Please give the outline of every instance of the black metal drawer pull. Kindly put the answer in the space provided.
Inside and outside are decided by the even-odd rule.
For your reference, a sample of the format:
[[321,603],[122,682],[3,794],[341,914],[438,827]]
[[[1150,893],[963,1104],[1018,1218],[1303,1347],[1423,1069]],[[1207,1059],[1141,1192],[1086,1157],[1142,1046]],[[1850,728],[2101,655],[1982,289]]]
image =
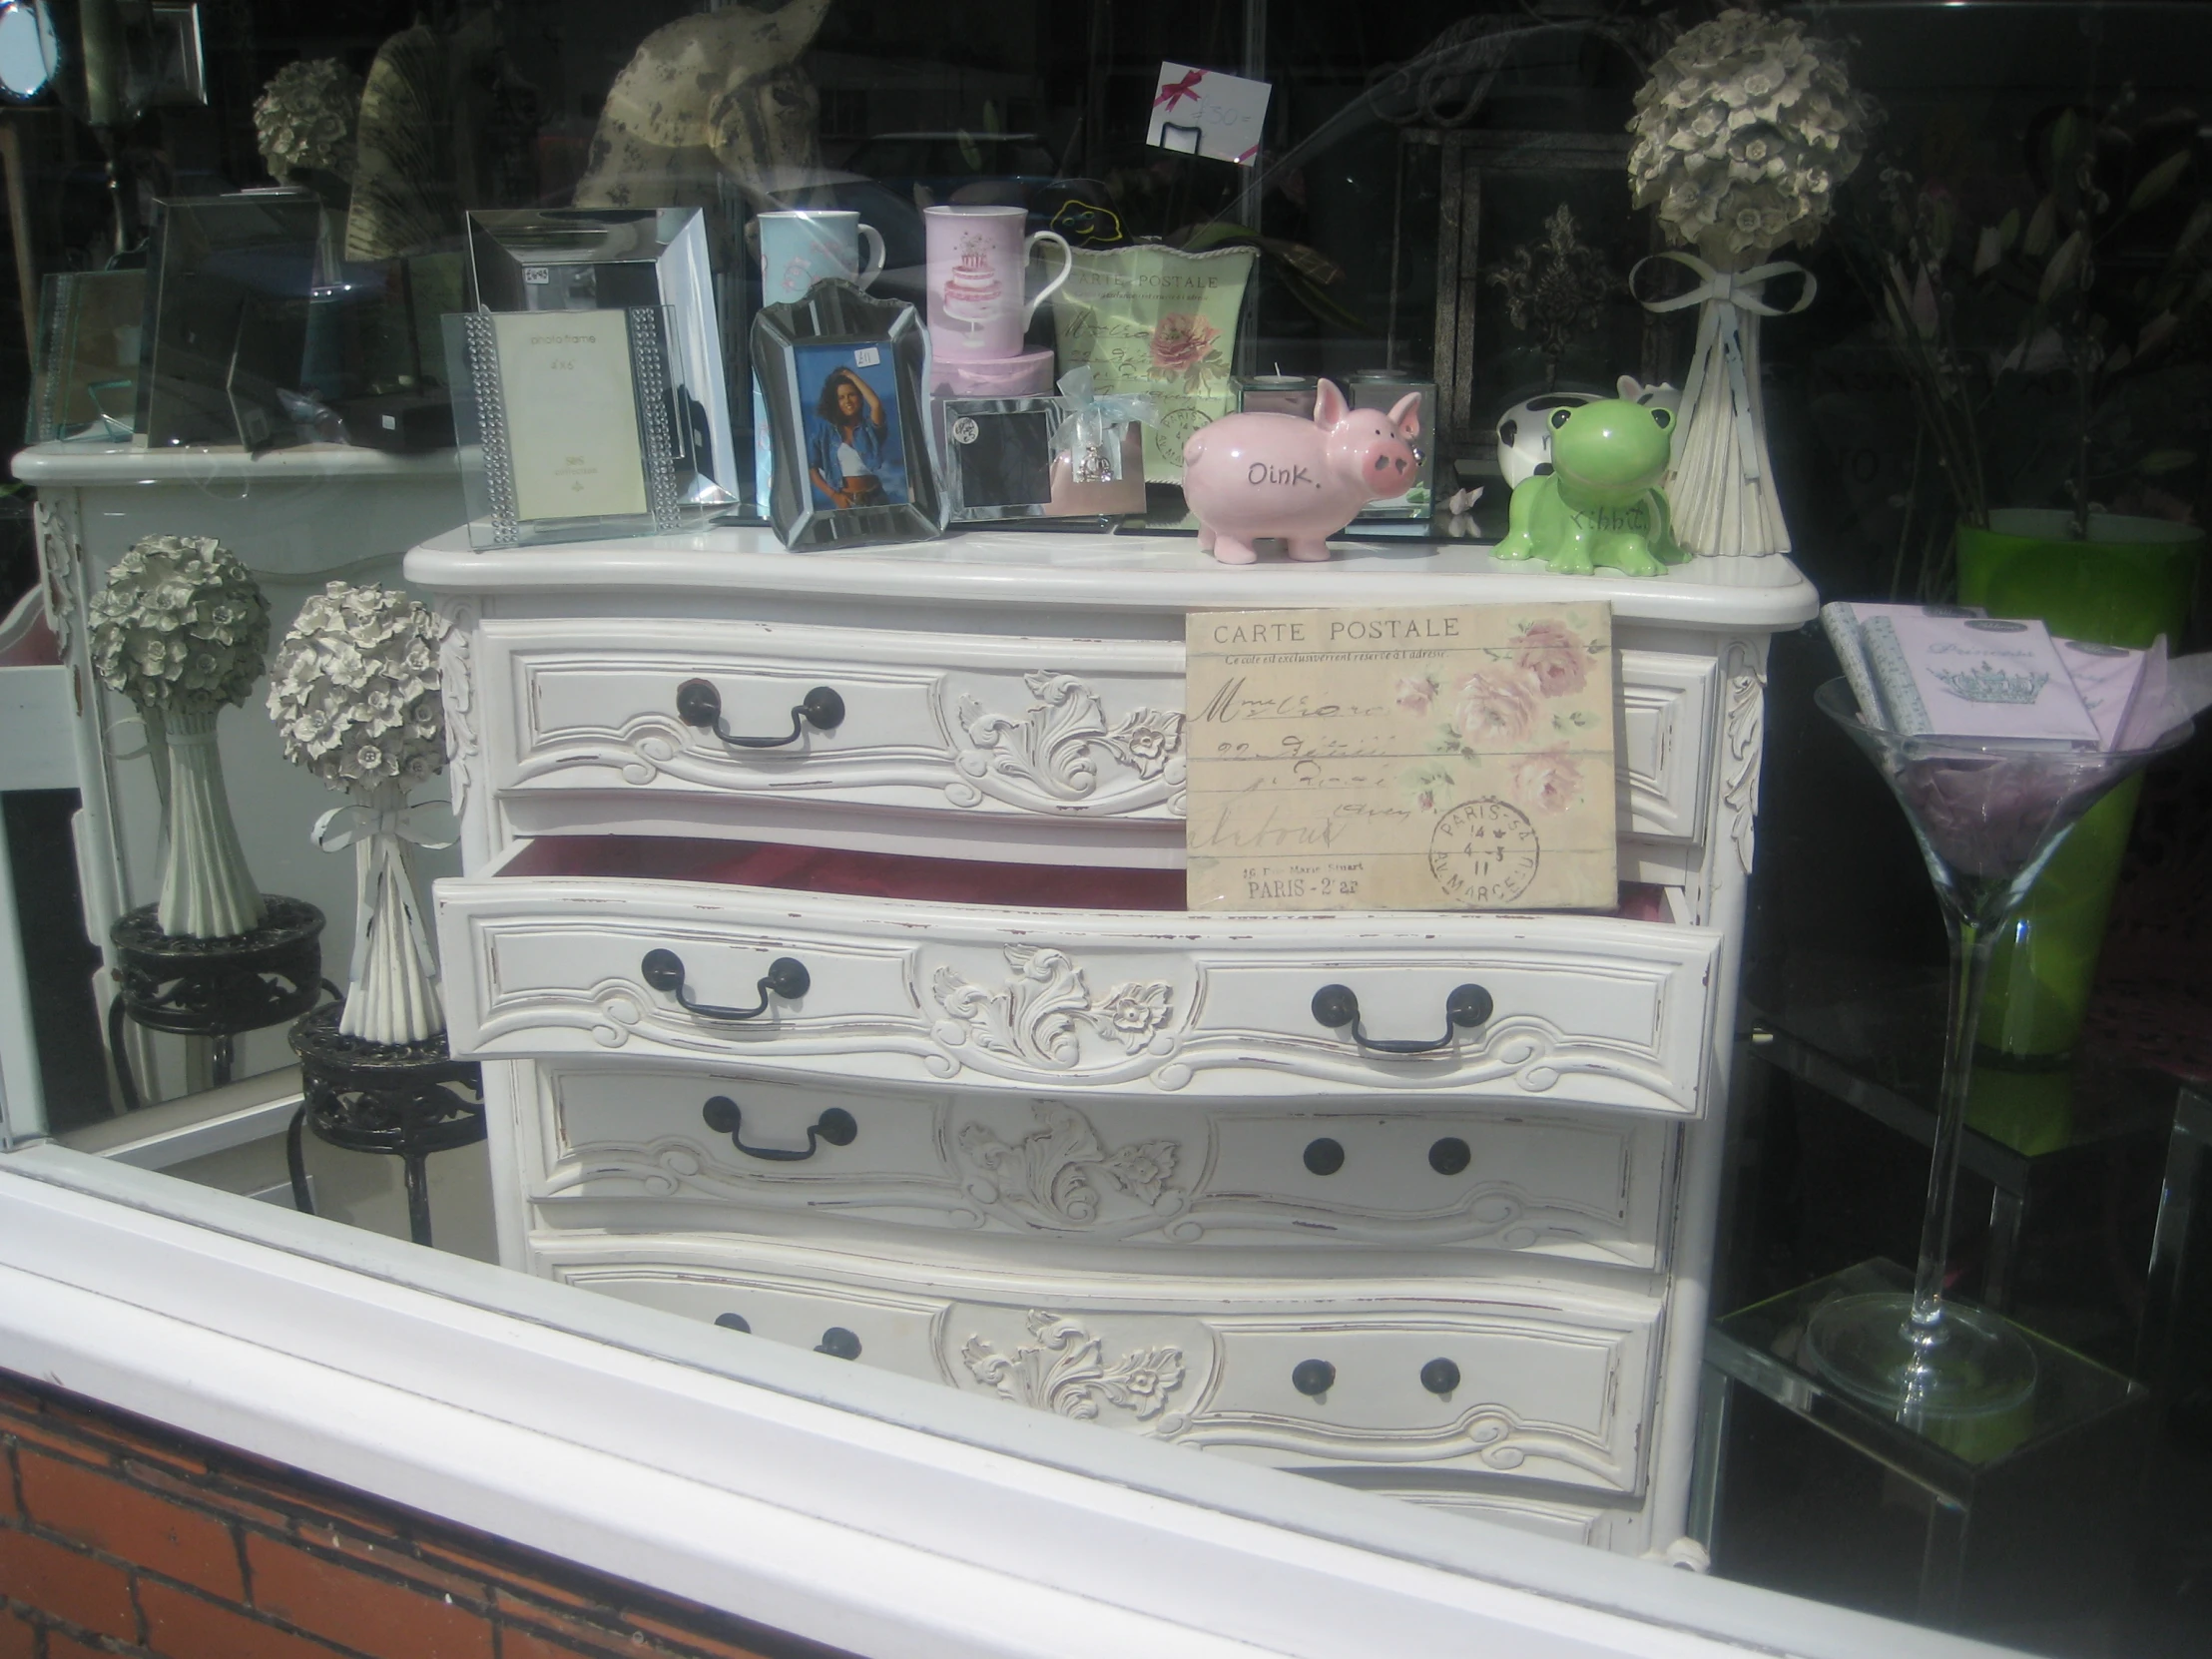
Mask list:
[[1345,1161],[1345,1151],[1341,1143],[1333,1138],[1321,1137],[1310,1142],[1304,1150],[1303,1161],[1306,1168],[1317,1176],[1329,1176],[1341,1169]]
[[1420,1384],[1431,1393],[1447,1398],[1460,1385],[1461,1374],[1455,1362],[1439,1357],[1425,1364],[1419,1374]]
[[761,1002],[751,1009],[727,1008],[693,1002],[686,993],[686,972],[683,960],[676,952],[663,948],[648,952],[641,961],[641,974],[648,987],[670,994],[683,1008],[702,1017],[730,1020],[753,1019],[768,1011],[771,996],[791,1000],[806,996],[811,986],[811,976],[802,961],[784,956],[773,960],[766,975],[758,983]]
[[695,678],[679,685],[676,697],[678,716],[689,726],[710,731],[729,746],[752,749],[768,749],[796,744],[808,726],[825,732],[836,729],[846,716],[842,697],[832,688],[819,686],[808,691],[802,701],[790,710],[793,726],[789,735],[778,737],[748,737],[732,734],[723,721],[720,693],[710,681]]
[[714,1322],[718,1327],[741,1333],[750,1334],[752,1329],[749,1322],[744,1316],[733,1312],[719,1315]]
[[1295,1389],[1305,1396],[1319,1398],[1327,1393],[1336,1381],[1336,1368],[1330,1362],[1309,1359],[1296,1365],[1292,1373],[1292,1382]]
[[1467,1143],[1458,1137],[1443,1137],[1435,1141],[1428,1150],[1427,1160],[1432,1170],[1441,1175],[1454,1176],[1463,1172],[1471,1163],[1471,1153]]
[[857,1336],[847,1328],[831,1327],[824,1332],[822,1342],[816,1347],[815,1352],[843,1360],[856,1360],[861,1352],[861,1343]]
[[749,1146],[741,1140],[742,1110],[730,1097],[718,1095],[708,1099],[703,1105],[703,1119],[712,1130],[729,1135],[736,1149],[750,1157],[767,1161],[804,1161],[814,1155],[821,1141],[838,1147],[850,1145],[857,1136],[857,1123],[848,1111],[835,1107],[827,1108],[807,1131],[807,1145],[803,1150]]
[[1477,1027],[1489,1018],[1493,1008],[1493,999],[1483,986],[1469,983],[1454,988],[1446,998],[1447,1028],[1437,1039],[1371,1039],[1364,1031],[1358,997],[1350,987],[1340,984],[1326,985],[1316,992],[1311,1005],[1314,1018],[1322,1025],[1336,1030],[1349,1026],[1355,1043],[1372,1052],[1398,1055],[1418,1054],[1446,1048],[1453,1042],[1455,1029]]

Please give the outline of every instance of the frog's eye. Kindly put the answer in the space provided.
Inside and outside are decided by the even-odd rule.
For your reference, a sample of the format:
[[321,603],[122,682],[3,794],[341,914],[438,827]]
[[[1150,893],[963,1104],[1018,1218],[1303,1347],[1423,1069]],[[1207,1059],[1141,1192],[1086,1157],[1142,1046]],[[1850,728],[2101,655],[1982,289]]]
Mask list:
[[1574,412],[1571,407],[1561,407],[1553,410],[1549,417],[1549,423],[1553,430],[1558,430],[1564,427]]
[[1656,426],[1662,431],[1669,429],[1673,423],[1673,413],[1664,407],[1655,406],[1649,410]]

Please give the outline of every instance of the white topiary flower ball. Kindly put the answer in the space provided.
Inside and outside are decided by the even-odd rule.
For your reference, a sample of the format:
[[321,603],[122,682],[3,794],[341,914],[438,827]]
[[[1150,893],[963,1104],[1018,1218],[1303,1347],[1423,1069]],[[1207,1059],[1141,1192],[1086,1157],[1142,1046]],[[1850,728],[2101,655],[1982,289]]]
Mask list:
[[446,762],[437,649],[449,625],[407,594],[380,587],[332,582],[305,602],[272,662],[268,705],[288,758],[339,789],[365,790],[392,781],[408,789],[438,774]]
[[274,178],[284,181],[299,172],[322,171],[350,180],[356,161],[356,123],[364,83],[336,59],[298,60],[281,69],[253,106],[259,149]]
[[136,543],[111,570],[104,587],[87,606],[94,669],[104,683],[149,714],[201,714],[244,703],[262,672],[270,629],[269,604],[241,561],[211,537],[149,536]]
[[1636,99],[1629,173],[1636,205],[1652,207],[1669,240],[1734,264],[1792,243],[1814,242],[1834,211],[1834,193],[1860,164],[1876,106],[1852,89],[1838,48],[1806,34],[1795,20],[1734,8],[1683,34],[1658,62]]

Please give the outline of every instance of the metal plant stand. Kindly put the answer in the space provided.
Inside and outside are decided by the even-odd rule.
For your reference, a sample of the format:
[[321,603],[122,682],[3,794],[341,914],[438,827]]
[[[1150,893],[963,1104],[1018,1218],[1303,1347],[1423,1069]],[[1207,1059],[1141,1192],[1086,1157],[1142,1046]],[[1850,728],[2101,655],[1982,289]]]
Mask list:
[[486,1137],[480,1064],[450,1057],[444,1032],[414,1044],[381,1044],[343,1035],[337,1028],[343,1003],[334,1003],[305,1014],[292,1025],[288,1040],[301,1061],[303,1100],[287,1131],[286,1153],[295,1206],[301,1213],[314,1214],[303,1161],[302,1130],[309,1129],[323,1142],[346,1150],[396,1156],[402,1160],[411,1240],[422,1247],[432,1245],[426,1166],[429,1155],[478,1143]]
[[125,1018],[149,1029],[211,1041],[215,1084],[231,1081],[234,1036],[293,1019],[311,1009],[327,983],[320,976],[319,938],[325,922],[320,908],[296,898],[264,893],[264,925],[244,934],[207,938],[168,934],[159,925],[156,904],[143,905],[118,918],[110,929],[119,988],[108,1012],[108,1040],[125,1111],[138,1110],[141,1100],[123,1039]]

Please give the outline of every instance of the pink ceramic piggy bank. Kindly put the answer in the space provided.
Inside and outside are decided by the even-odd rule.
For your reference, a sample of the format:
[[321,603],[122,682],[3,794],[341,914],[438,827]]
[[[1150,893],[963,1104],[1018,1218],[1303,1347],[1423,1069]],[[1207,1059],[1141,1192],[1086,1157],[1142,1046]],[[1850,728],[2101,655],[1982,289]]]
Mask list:
[[1404,493],[1417,465],[1409,444],[1418,434],[1418,393],[1409,393],[1388,411],[1350,407],[1338,386],[1324,378],[1312,421],[1281,413],[1248,412],[1228,415],[1196,431],[1184,450],[1186,502],[1200,523],[1200,545],[1226,564],[1252,563],[1259,538],[1281,538],[1294,559],[1320,561],[1330,557],[1326,537],[1343,529],[1369,501]]

